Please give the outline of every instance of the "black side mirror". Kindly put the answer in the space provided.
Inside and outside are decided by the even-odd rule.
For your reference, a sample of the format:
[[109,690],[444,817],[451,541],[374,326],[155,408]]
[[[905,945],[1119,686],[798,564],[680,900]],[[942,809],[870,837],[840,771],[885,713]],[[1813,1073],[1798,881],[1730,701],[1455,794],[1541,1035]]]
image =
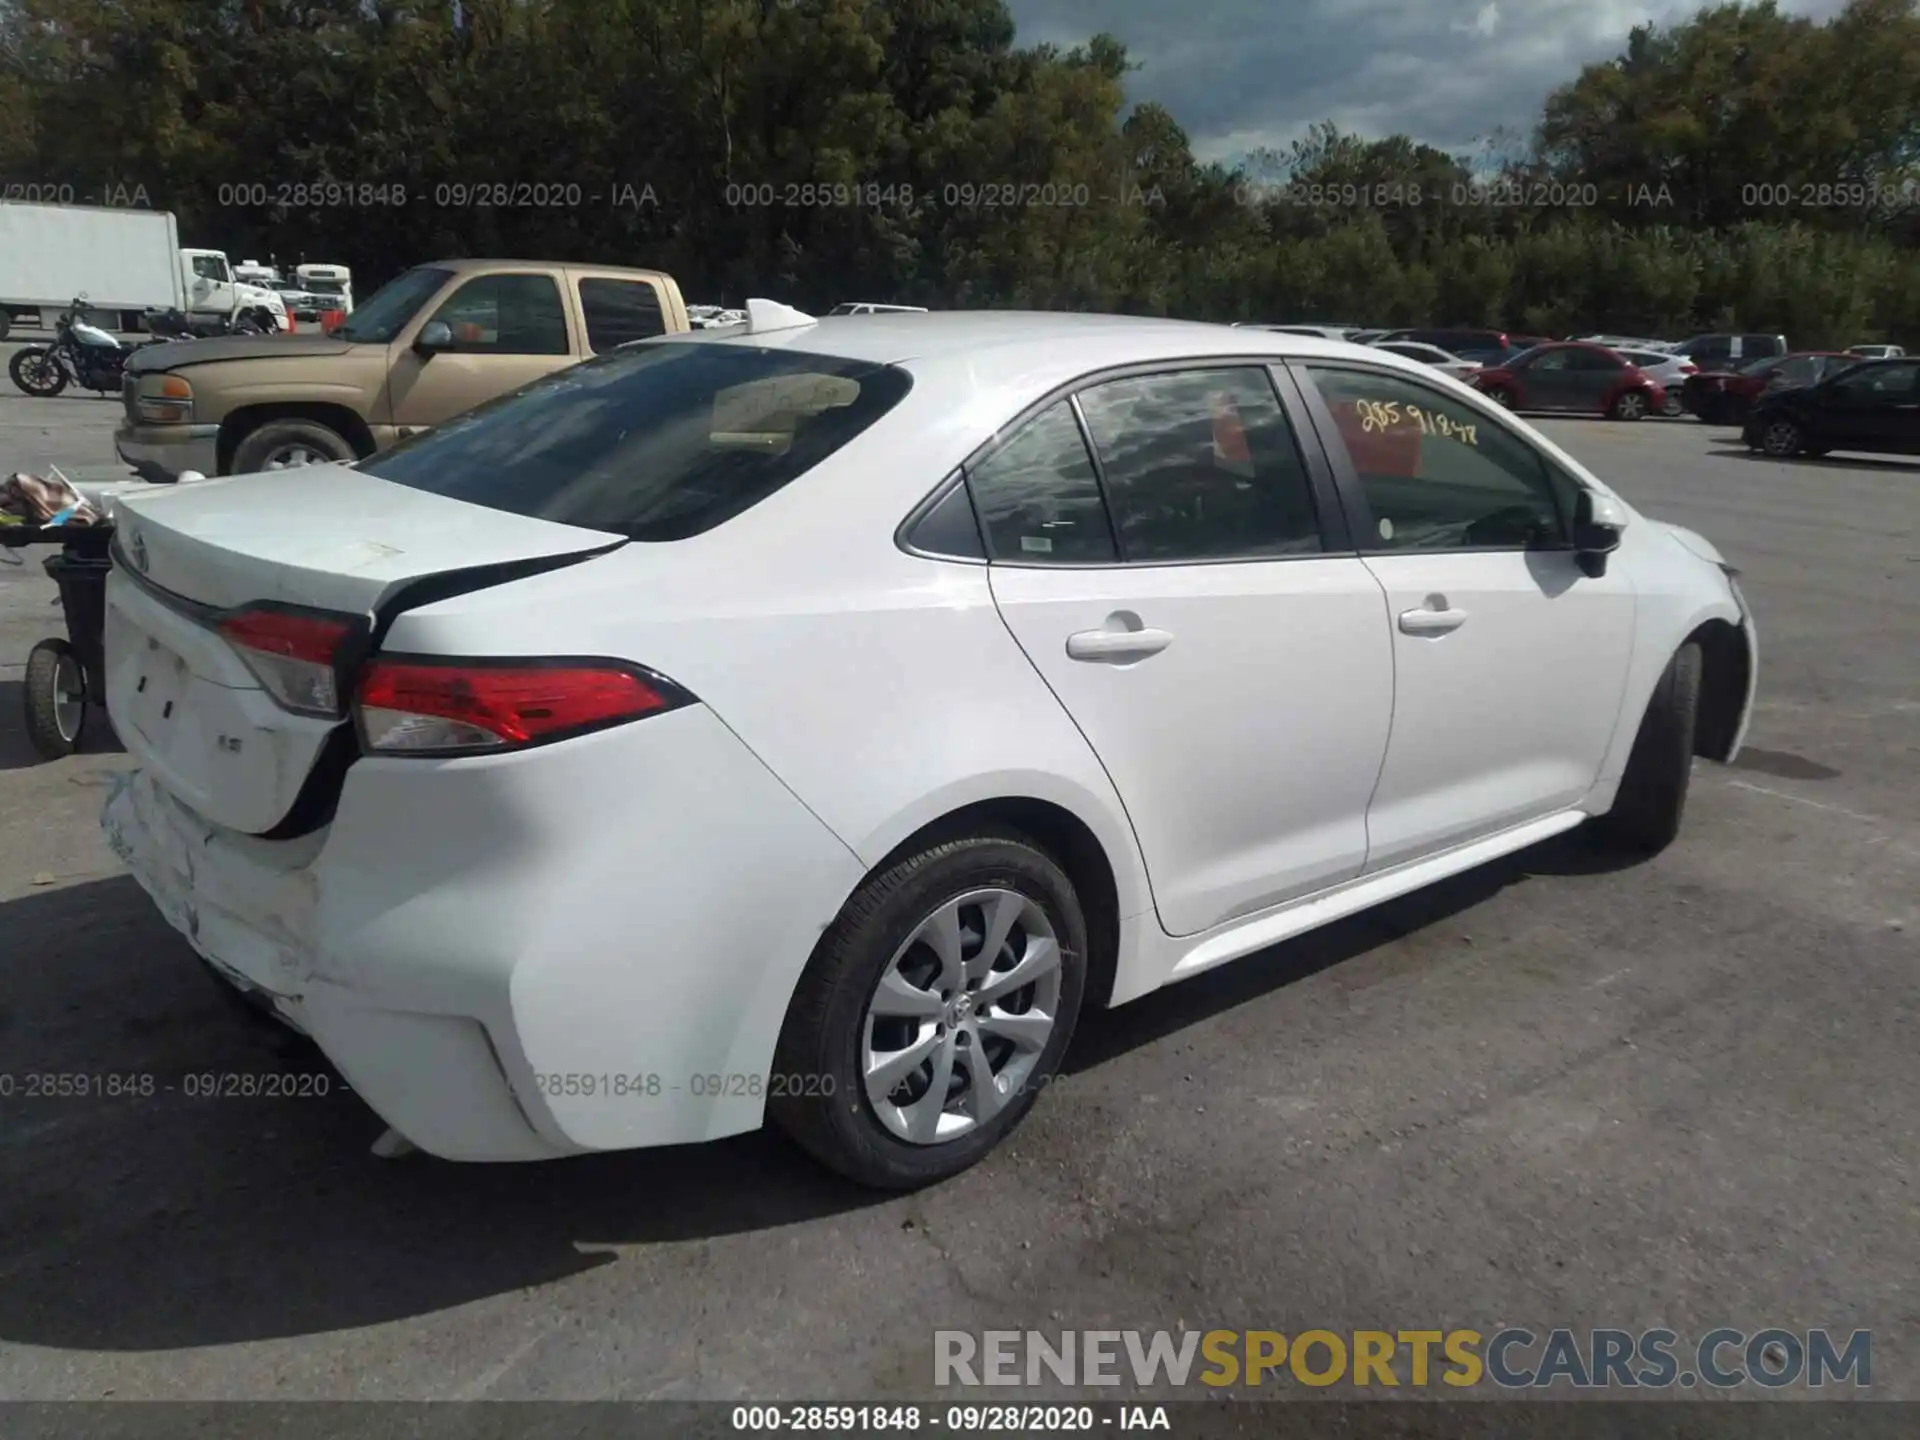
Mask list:
[[1572,532],[1572,542],[1581,571],[1591,578],[1600,578],[1606,574],[1608,556],[1620,546],[1626,518],[1612,499],[1583,488],[1577,501]]
[[429,357],[434,353],[453,348],[454,338],[451,328],[446,322],[434,320],[426,323],[417,335],[412,348],[424,357]]

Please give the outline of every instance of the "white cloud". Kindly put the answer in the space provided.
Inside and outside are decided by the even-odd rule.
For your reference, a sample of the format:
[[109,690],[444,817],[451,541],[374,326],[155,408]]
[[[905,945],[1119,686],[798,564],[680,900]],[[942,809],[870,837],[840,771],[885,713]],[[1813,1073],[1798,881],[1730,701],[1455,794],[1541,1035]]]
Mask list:
[[1475,34],[1485,38],[1491,38],[1497,29],[1500,21],[1499,5],[1494,0],[1490,0],[1469,20],[1454,20],[1449,28],[1458,32]]
[[[1187,130],[1202,159],[1229,159],[1263,147],[1282,149],[1322,118],[1368,136],[1402,133],[1449,151],[1467,151],[1496,130],[1530,132],[1547,95],[1587,64],[1619,54],[1635,24],[1683,22],[1704,0],[1531,0],[1504,6],[1497,0],[1208,0],[1204,5],[1168,5],[1162,0],[1009,0],[1021,43],[1076,44],[1103,30],[1118,36],[1140,68],[1127,79],[1131,98],[1161,102]],[[1844,0],[1783,0],[1782,9],[1823,19],[1837,12]]]

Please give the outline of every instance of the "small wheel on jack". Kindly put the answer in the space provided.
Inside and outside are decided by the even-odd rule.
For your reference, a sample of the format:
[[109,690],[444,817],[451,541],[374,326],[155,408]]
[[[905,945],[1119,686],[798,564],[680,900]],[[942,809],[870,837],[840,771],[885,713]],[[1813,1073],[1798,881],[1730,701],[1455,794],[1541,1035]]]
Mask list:
[[88,713],[87,679],[83,664],[65,639],[46,639],[32,647],[25,672],[25,717],[27,734],[36,751],[49,761],[73,755],[79,744]]

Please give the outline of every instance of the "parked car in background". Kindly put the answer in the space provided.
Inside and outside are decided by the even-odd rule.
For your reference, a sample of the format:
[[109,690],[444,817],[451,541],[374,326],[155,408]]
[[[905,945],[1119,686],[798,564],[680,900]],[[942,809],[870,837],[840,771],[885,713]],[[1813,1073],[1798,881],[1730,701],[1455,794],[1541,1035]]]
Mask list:
[[1609,348],[1580,342],[1562,342],[1536,347],[1510,362],[1481,369],[1472,379],[1471,384],[1512,410],[1602,415],[1619,420],[1636,420],[1665,411],[1666,389]]
[[1668,348],[1669,342],[1636,337],[1613,335],[1585,335],[1568,337],[1569,340],[1601,345],[1613,350],[1663,351]]
[[269,283],[269,287],[279,294],[289,313],[297,322],[318,324],[322,308],[319,298],[304,290],[295,282],[281,280]]
[[1782,388],[1762,395],[1755,403],[1743,427],[1742,438],[1750,448],[1777,458],[1824,455],[1835,450],[1920,455],[1920,359],[1897,358],[1859,362],[1811,385]]
[[1747,333],[1716,332],[1694,336],[1671,347],[1675,351],[1688,355],[1703,371],[1727,368],[1736,363],[1789,354],[1790,348],[1784,335]]
[[[1610,846],[1654,853],[1678,836],[1694,759],[1735,760],[1753,707],[1758,650],[1733,570],[1704,537],[1642,516],[1561,447],[1455,382],[1393,354],[1179,321],[1082,314],[941,313],[905,325],[812,318],[753,299],[748,327],[643,343],[594,360],[366,462],[122,496],[106,590],[109,713],[137,768],[117,774],[102,819],[113,850],[213,972],[307,1033],[397,1137],[446,1160],[505,1162],[712,1140],[775,1123],[823,1163],[867,1186],[909,1190],[963,1171],[1009,1137],[1056,1076],[1079,1020],[1591,822]],[[1204,1123],[1235,1144],[1244,1128],[1221,1106]]]
[[318,299],[323,316],[328,312],[351,313],[354,308],[351,269],[344,265],[325,263],[301,263],[295,267],[294,278],[304,292]]
[[1861,358],[1845,352],[1798,352],[1748,361],[1732,369],[1701,370],[1687,378],[1681,390],[1681,407],[1707,424],[1743,424],[1755,400],[1764,393],[1787,386],[1812,384],[1858,362]]
[[691,327],[696,330],[706,329],[744,323],[746,319],[746,311],[710,304],[688,304],[687,311]]
[[1331,325],[1300,323],[1234,322],[1234,328],[1257,329],[1280,334],[1288,334],[1342,341],[1352,341],[1354,336],[1360,332],[1359,327],[1343,325]]
[[828,313],[835,316],[894,313],[928,313],[927,307],[866,302],[844,302],[833,307]]
[[1698,367],[1687,355],[1665,351],[1609,346],[1619,355],[1661,386],[1666,396],[1661,414],[1671,417],[1684,413],[1681,396],[1684,383],[1698,372]]
[[1375,338],[1374,344],[1403,341],[1434,346],[1461,359],[1477,361],[1485,365],[1497,365],[1506,360],[1514,352],[1509,333],[1501,331],[1451,328],[1408,328],[1393,330]]
[[1890,344],[1863,344],[1850,347],[1847,353],[1863,358],[1879,359],[1904,357],[1906,353],[1902,346]]
[[348,460],[373,453],[540,377],[628,342],[691,329],[675,280],[660,272],[558,263],[462,259],[415,267],[378,291],[332,334],[200,340],[155,346],[136,352],[123,384],[124,420],[114,434],[117,452],[144,479],[167,482],[189,469],[210,476]]
[[1437,347],[1409,341],[1376,341],[1370,348],[1381,349],[1427,365],[1460,379],[1466,379],[1484,368],[1480,362],[1463,359]]
[[1346,338],[1350,343],[1361,344],[1371,344],[1384,337],[1389,333],[1386,329],[1365,328],[1367,329],[1357,329],[1349,333]]

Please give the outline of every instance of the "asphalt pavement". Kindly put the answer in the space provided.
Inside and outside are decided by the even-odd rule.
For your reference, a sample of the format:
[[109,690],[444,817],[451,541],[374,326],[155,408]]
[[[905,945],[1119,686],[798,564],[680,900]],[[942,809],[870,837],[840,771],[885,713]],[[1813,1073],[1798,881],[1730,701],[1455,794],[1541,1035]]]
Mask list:
[[[0,1072],[17,1078],[0,1107],[0,1396],[20,1398],[881,1398],[929,1393],[933,1329],[1476,1329],[1871,1329],[1875,1396],[1920,1399],[1916,1097],[1920,1092],[1920,464],[1841,457],[1791,465],[1753,458],[1697,423],[1559,422],[1544,426],[1649,513],[1700,529],[1741,568],[1762,632],[1761,704],[1738,766],[1698,765],[1683,838],[1657,860],[1622,865],[1571,836],[1082,1023],[1068,1070],[1007,1149],[955,1181],[913,1197],[878,1200],[826,1177],[776,1136],[520,1168],[373,1158],[380,1123],[334,1078],[324,1098],[199,1098],[190,1075],[328,1074],[313,1052],[238,1021],[102,843],[94,823],[109,775],[127,763],[109,738],[58,764],[37,762],[20,732],[19,678],[30,644],[61,625],[38,555],[0,573]],[[0,472],[55,462],[76,479],[113,477],[112,400],[0,398]],[[26,1100],[16,1081],[29,1073],[135,1077],[133,1094]]]

